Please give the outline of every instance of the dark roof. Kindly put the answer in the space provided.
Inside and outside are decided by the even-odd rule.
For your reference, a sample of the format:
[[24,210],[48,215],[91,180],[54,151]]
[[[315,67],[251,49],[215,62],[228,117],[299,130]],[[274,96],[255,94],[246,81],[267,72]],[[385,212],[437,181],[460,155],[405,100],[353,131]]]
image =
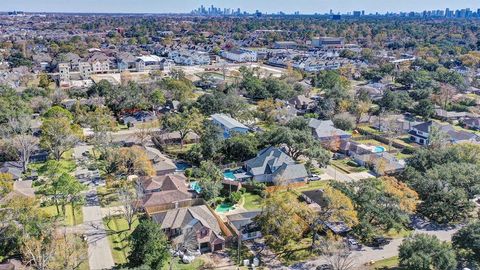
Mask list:
[[325,199],[323,195],[324,191],[321,189],[316,189],[318,190],[314,190],[304,191],[303,190],[302,195],[310,200],[315,203],[322,207],[326,207],[328,205],[328,201]]
[[471,126],[480,126],[480,118],[478,117],[471,117],[473,118],[468,118],[463,120],[464,123]]

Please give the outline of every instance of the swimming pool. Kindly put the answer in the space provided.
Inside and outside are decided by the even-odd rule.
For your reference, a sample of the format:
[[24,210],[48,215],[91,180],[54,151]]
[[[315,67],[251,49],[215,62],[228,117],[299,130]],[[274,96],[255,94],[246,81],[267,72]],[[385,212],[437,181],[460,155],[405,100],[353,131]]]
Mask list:
[[195,191],[195,192],[200,193],[202,189],[201,188],[198,182],[191,182],[190,184],[190,188]]
[[176,167],[176,171],[181,172],[185,171],[186,169],[191,167],[191,165],[185,162],[181,161],[175,163]]
[[385,147],[379,146],[375,146],[373,150],[374,153],[381,153],[386,151]]
[[235,206],[229,203],[223,203],[219,205],[218,205],[215,210],[217,212],[221,213],[225,213],[227,212],[235,209]]
[[234,172],[230,171],[225,171],[224,174],[224,178],[231,180],[236,180],[236,178],[234,174]]

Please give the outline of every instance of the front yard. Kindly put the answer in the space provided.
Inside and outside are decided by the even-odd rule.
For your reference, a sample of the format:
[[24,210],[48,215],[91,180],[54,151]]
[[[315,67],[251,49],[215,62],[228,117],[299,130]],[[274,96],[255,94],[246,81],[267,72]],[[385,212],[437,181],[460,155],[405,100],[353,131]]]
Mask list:
[[[73,226],[78,225],[83,223],[83,213],[81,207],[79,206],[75,208],[75,213],[73,213],[71,205],[66,205],[65,208],[65,217],[62,213],[58,213],[55,205],[50,205],[52,206],[47,206],[40,208],[50,217],[54,217],[61,221],[66,225],[69,226]],[[61,212],[61,206],[59,206],[60,210]]]
[[359,165],[352,160],[348,158],[344,159],[338,160],[333,160],[330,162],[332,166],[333,166],[348,174],[353,173],[355,173],[367,171],[367,169],[366,168]]
[[376,262],[367,269],[371,270],[398,270],[402,269],[398,267],[399,262],[398,257],[393,257],[385,259]]
[[109,218],[105,218],[103,221],[105,226],[112,251],[112,255],[114,259],[115,264],[123,264],[127,263],[127,258],[130,251],[129,240],[130,235],[139,223],[138,218],[136,220],[132,225],[132,227],[129,231],[127,221],[123,217],[119,216],[114,216]]

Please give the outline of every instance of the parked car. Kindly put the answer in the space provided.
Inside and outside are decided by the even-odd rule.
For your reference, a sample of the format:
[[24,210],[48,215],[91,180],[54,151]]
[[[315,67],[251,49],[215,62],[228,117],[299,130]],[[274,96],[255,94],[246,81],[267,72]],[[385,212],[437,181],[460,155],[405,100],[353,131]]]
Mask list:
[[389,244],[390,242],[390,240],[384,237],[375,237],[372,242],[372,246],[377,247],[382,247]]
[[308,181],[316,181],[321,180],[320,176],[316,174],[311,174],[313,175],[309,176]]
[[350,250],[360,250],[362,247],[362,245],[355,239],[351,237],[348,237],[346,240],[348,246]]
[[318,270],[334,270],[334,269],[333,265],[329,264],[323,264],[319,266],[315,269]]

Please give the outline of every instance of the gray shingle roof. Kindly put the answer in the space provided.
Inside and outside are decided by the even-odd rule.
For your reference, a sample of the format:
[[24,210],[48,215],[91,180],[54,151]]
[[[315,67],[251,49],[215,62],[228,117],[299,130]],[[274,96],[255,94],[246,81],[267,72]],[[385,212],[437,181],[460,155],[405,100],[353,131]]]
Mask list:
[[241,123],[231,117],[224,114],[214,114],[210,117],[213,119],[229,129],[237,128],[248,129],[248,127],[247,127]]
[[257,157],[251,159],[246,162],[250,174],[254,175],[271,174],[277,168],[284,164],[293,164],[296,162],[280,149],[275,147],[271,146],[260,151],[257,155]]
[[288,182],[292,180],[300,179],[302,180],[309,176],[304,165],[302,164],[283,164],[280,168],[273,173],[273,181],[276,183],[281,183],[282,181],[286,181]]
[[309,127],[313,129],[315,134],[317,138],[328,138],[334,136],[350,136],[350,134],[340,129],[335,128],[333,122],[330,120],[323,120],[313,119],[313,118],[309,120]]

